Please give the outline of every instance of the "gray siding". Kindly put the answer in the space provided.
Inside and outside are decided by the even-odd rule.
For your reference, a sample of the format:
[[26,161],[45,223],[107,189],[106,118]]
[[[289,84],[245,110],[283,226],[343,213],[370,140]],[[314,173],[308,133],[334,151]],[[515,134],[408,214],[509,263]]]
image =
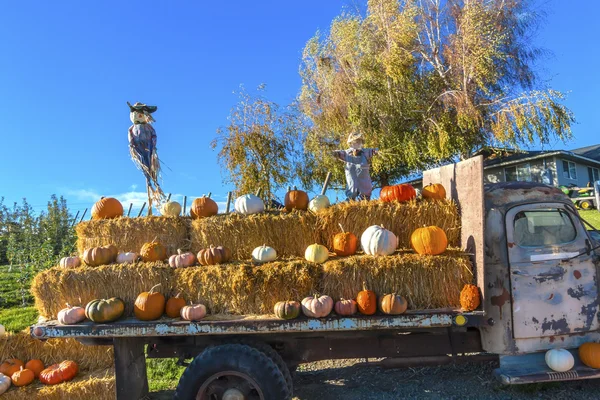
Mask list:
[[[588,167],[596,168],[598,167],[594,166],[564,158],[556,157],[557,170],[558,170],[557,174],[559,183],[559,185],[565,185],[574,184],[580,187],[586,187],[589,181],[590,181],[589,176]],[[563,160],[573,162],[576,164],[577,179],[571,179],[568,177],[564,176]]]

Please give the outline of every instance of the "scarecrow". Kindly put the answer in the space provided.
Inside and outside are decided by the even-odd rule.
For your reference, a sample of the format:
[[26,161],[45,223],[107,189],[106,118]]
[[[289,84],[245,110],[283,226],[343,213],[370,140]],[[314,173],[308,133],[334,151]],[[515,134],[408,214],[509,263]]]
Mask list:
[[370,169],[369,162],[373,156],[378,154],[378,150],[370,148],[363,148],[364,144],[364,139],[362,133],[351,133],[346,141],[351,148],[344,150],[336,150],[332,153],[335,157],[345,162],[345,173],[347,185],[345,193],[349,200],[363,199],[370,200],[372,189],[372,184],[369,169]]
[[137,102],[133,105],[127,102],[130,109],[130,119],[133,124],[128,131],[128,136],[130,152],[132,159],[136,165],[143,173],[146,179],[146,183],[148,196],[148,215],[152,215],[152,201],[160,203],[164,196],[159,183],[160,171],[160,161],[158,157],[156,145],[157,138],[156,133],[151,124],[154,120],[151,114],[157,110],[157,106],[150,106]]

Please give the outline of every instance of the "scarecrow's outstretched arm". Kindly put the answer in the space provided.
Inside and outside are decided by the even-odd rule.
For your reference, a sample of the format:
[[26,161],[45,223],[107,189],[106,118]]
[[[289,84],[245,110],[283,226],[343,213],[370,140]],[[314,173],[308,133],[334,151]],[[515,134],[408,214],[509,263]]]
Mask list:
[[346,157],[347,155],[347,153],[343,150],[335,150],[331,152],[334,157],[343,161],[347,161]]

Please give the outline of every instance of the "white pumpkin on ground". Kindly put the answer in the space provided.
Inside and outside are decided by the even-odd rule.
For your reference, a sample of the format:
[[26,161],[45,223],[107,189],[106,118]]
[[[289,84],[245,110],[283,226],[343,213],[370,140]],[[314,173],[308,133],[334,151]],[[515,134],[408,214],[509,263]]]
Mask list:
[[327,196],[325,195],[316,195],[309,203],[309,207],[308,205],[309,210],[315,213],[317,213],[322,210],[327,208],[331,205],[329,200]]
[[70,256],[72,257],[63,257],[59,262],[59,267],[67,269],[70,268],[76,268],[80,266],[81,264],[81,260],[79,257],[75,256]]
[[549,368],[557,372],[564,372],[568,371],[572,369],[574,365],[574,358],[572,354],[568,350],[564,349],[551,349],[546,352],[545,357],[545,361]]
[[134,252],[120,252],[117,256],[116,261],[118,264],[122,264],[133,263],[139,258],[139,254]]
[[163,216],[167,216],[176,217],[180,215],[182,210],[182,207],[180,203],[173,201],[168,201],[162,205],[160,211]]
[[0,395],[1,395],[7,391],[10,387],[12,382],[10,377],[8,377],[2,373],[0,373]]
[[394,233],[384,228],[383,226],[373,225],[366,229],[361,236],[361,244],[364,252],[368,255],[390,255],[394,253],[398,244],[398,240]]
[[234,206],[235,211],[241,214],[246,215],[260,213],[264,211],[265,207],[263,200],[257,196],[252,194],[249,194],[238,197],[235,201]]
[[6,331],[4,325],[1,325],[0,323],[0,337],[3,337],[6,333]]
[[252,260],[257,263],[264,263],[273,261],[277,259],[277,255],[276,250],[271,247],[264,245],[255,248],[252,253]]
[[65,308],[59,311],[57,318],[60,324],[65,325],[69,325],[76,324],[84,320],[85,320],[85,309],[81,307],[75,306],[77,307],[72,307],[67,303]]
[[322,263],[326,261],[329,257],[329,250],[324,246],[316,243],[307,247],[305,251],[305,259],[310,262],[317,263]]

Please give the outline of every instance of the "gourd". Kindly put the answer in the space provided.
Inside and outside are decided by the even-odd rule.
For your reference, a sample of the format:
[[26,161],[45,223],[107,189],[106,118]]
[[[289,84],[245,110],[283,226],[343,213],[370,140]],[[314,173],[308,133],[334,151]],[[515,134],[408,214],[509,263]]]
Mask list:
[[97,266],[109,264],[115,262],[118,252],[117,248],[113,245],[109,245],[107,246],[95,247],[85,250],[83,254],[83,260],[87,265],[92,266]]
[[59,323],[63,325],[70,325],[75,324],[81,322],[86,319],[85,313],[85,309],[77,306],[73,307],[67,303],[66,308],[62,309],[58,312],[57,318]]
[[249,194],[238,197],[235,201],[234,206],[235,211],[240,214],[247,215],[259,213],[263,212],[265,207],[263,200],[257,196],[252,194]]
[[202,304],[194,304],[183,307],[180,312],[181,318],[188,321],[198,321],[202,319],[206,316],[206,307]]
[[588,342],[581,345],[578,350],[580,361],[581,359],[582,363],[591,368],[600,369],[600,344]]
[[467,311],[472,311],[478,308],[480,304],[480,295],[479,290],[477,286],[472,284],[466,284],[461,291],[460,296],[460,302],[462,310]]
[[116,199],[111,197],[102,198],[94,204],[91,211],[92,219],[96,220],[101,219],[110,219],[122,216],[123,214],[123,207],[121,203]]
[[165,310],[166,299],[162,293],[153,291],[155,288],[161,284],[157,284],[151,288],[148,292],[142,292],[137,297],[134,304],[134,313],[137,319],[144,321],[149,321],[159,319],[163,314]]
[[358,246],[358,239],[353,233],[344,231],[343,225],[339,224],[340,228],[342,232],[335,235],[333,239],[333,251],[336,255],[341,256],[349,256],[355,254]]
[[446,191],[443,185],[438,183],[432,184],[426,186],[422,189],[421,194],[424,199],[441,200],[446,199]]
[[302,210],[306,210],[308,207],[309,199],[308,195],[305,191],[299,190],[294,189],[287,192],[284,199],[284,204],[286,211],[290,212],[294,209]]
[[194,254],[190,252],[183,252],[179,249],[177,249],[178,254],[169,256],[169,265],[174,268],[180,268],[193,266],[196,261],[196,258]]
[[218,214],[218,206],[216,202],[209,197],[203,196],[195,199],[192,204],[190,210],[190,214],[194,220],[195,219],[213,216]]
[[182,208],[181,204],[177,202],[173,201],[169,201],[164,203],[161,207],[160,211],[163,216],[172,217],[177,217],[181,214]]
[[89,302],[85,308],[85,316],[92,321],[98,323],[105,323],[114,321],[121,317],[125,308],[124,302],[120,299],[115,297],[107,299],[96,299]]
[[29,360],[25,365],[25,368],[30,370],[33,371],[35,378],[38,378],[40,374],[45,368],[45,367],[42,361],[38,359],[31,359],[33,360]]
[[353,300],[346,300],[342,298],[338,301],[335,304],[334,311],[335,309],[336,314],[343,316],[349,316],[354,315],[357,311],[357,302]]
[[300,313],[301,308],[301,304],[296,301],[280,301],[275,304],[274,309],[274,313],[278,318],[286,320],[294,319],[298,317]]
[[438,255],[443,253],[446,251],[448,243],[446,234],[442,229],[436,226],[430,226],[428,227],[418,228],[411,234],[411,245],[416,252],[421,255]]
[[198,252],[197,256],[198,262],[202,265],[213,265],[220,264],[228,262],[231,258],[231,251],[227,248],[223,246],[219,246],[215,247],[211,246],[207,249],[203,249]]
[[309,202],[308,209],[313,212],[316,213],[320,212],[320,211],[330,207],[330,201],[326,195],[317,195]]
[[20,370],[20,368],[24,366],[24,362],[18,359],[7,359],[1,364],[0,365],[0,372],[8,377],[11,377],[13,373],[14,373]]
[[377,307],[377,297],[374,291],[368,290],[366,287],[366,282],[363,282],[363,290],[358,293],[356,299],[357,306],[358,310],[361,314],[368,315],[372,315],[376,313]]
[[273,261],[277,259],[277,254],[275,250],[271,247],[264,245],[255,248],[252,253],[252,258],[253,262],[258,263],[264,263]]
[[574,357],[568,350],[564,349],[551,349],[546,352],[545,357],[545,361],[549,368],[557,372],[564,372],[568,371],[573,368],[574,364]]
[[139,254],[134,252],[120,252],[117,256],[116,261],[118,264],[122,264],[133,263],[139,258]]
[[11,377],[12,383],[17,387],[25,386],[30,384],[35,378],[34,372],[26,368],[20,367],[20,370],[14,373]]
[[47,368],[43,370],[40,374],[39,379],[41,383],[48,385],[53,385],[72,380],[76,376],[78,372],[78,366],[76,362],[72,361],[64,361],[59,364],[54,364]]
[[390,255],[394,253],[398,244],[397,237],[391,231],[387,230],[382,226],[373,225],[366,229],[361,236],[361,244],[364,252],[368,255]]
[[381,189],[380,198],[382,201],[387,202],[397,201],[402,202],[411,200],[416,198],[416,192],[414,188],[409,184],[398,184],[400,185],[385,186]]
[[310,262],[317,263],[322,263],[326,261],[329,257],[329,251],[325,246],[321,245],[314,243],[316,244],[309,245],[305,251],[305,259]]
[[316,295],[305,297],[301,302],[302,310],[304,314],[308,317],[318,318],[323,317],[329,315],[333,308],[334,304],[332,298],[326,295]]
[[12,383],[11,378],[2,373],[0,373],[0,395],[1,395],[9,389]]
[[381,297],[379,303],[379,307],[380,311],[386,314],[392,315],[396,315],[403,314],[407,309],[407,301],[401,296],[393,293],[391,294],[387,294]]
[[176,318],[180,316],[181,309],[186,305],[185,299],[181,297],[179,292],[177,295],[168,299],[166,303],[165,310],[166,315],[171,318]]
[[162,261],[167,258],[166,248],[160,243],[156,241],[151,241],[153,242],[145,243],[142,247],[140,253],[141,257],[144,262]]
[[81,260],[79,257],[75,256],[71,256],[69,257],[64,257],[60,259],[59,263],[59,267],[67,269],[70,268],[76,268],[80,266],[81,264]]

